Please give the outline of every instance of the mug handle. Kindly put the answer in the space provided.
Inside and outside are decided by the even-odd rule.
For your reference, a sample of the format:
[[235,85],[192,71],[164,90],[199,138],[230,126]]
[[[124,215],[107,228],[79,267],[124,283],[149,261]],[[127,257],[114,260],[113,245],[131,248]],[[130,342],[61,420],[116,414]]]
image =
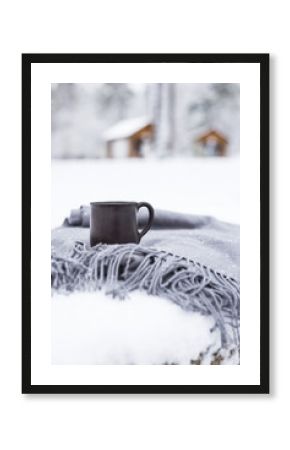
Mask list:
[[137,204],[137,206],[138,212],[140,208],[145,207],[148,209],[149,213],[149,221],[141,232],[138,232],[139,240],[140,242],[141,237],[145,235],[149,230],[151,227],[154,217],[154,210],[152,206],[149,203],[145,202],[141,202]]

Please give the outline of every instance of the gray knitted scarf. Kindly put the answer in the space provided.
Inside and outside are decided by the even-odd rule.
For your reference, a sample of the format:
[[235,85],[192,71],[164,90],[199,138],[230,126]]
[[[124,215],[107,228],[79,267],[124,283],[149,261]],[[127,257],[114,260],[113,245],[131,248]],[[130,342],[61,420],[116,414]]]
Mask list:
[[[221,335],[221,347],[225,349],[234,348],[239,349],[240,294],[239,281],[239,226],[221,222],[211,217],[180,214],[168,211],[156,210],[152,228],[142,239],[140,244],[109,245],[101,244],[90,248],[89,239],[90,207],[82,207],[77,210],[73,210],[62,226],[52,231],[51,277],[52,292],[69,293],[78,290],[94,291],[102,288],[107,293],[124,300],[129,292],[137,289],[145,291],[149,294],[166,297],[184,309],[213,317]],[[141,210],[138,219],[139,226],[143,227],[147,219],[145,212]]]

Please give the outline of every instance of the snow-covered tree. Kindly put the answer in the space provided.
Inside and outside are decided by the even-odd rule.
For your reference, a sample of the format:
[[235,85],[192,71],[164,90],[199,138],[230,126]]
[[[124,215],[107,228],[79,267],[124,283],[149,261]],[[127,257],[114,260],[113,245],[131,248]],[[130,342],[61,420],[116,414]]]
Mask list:
[[190,120],[192,127],[200,127],[202,126],[213,127],[219,115],[230,111],[234,113],[239,111],[239,85],[230,83],[214,83],[212,84],[204,84],[199,90],[193,98],[188,108]]
[[97,109],[108,116],[113,121],[117,121],[121,120],[125,118],[131,102],[133,98],[133,92],[129,84],[125,83],[105,83],[102,87],[97,93]]
[[51,114],[52,122],[51,120],[52,131],[59,127],[65,126],[66,124],[70,122],[70,115],[65,113],[67,111],[71,111],[75,106],[77,100],[76,89],[76,85],[72,83],[61,83],[57,84],[52,84],[51,91]]

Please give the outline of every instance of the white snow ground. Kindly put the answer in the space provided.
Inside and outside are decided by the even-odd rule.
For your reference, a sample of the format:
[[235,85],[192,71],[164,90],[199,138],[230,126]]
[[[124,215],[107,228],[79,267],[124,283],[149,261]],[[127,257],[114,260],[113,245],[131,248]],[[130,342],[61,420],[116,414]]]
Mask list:
[[[168,300],[137,292],[132,293],[129,300],[122,302],[107,296],[102,292],[63,296],[57,295],[52,298],[52,363],[57,364],[152,364],[173,363],[188,364],[191,359],[195,359],[210,346],[212,351],[219,346],[219,334],[209,332],[212,325],[211,319],[203,317],[196,313],[185,312]],[[212,215],[229,222],[239,223],[239,158],[190,158],[192,159],[134,160],[52,160],[52,228],[59,226],[71,209],[93,201],[120,200],[149,201],[154,207],[183,212]]]
[[212,215],[226,221],[239,223],[239,158],[201,158],[173,159],[156,160],[150,159],[139,160],[134,159],[112,160],[103,159],[97,160],[52,160],[52,227],[59,226],[70,209],[78,207],[82,204],[87,204],[91,201],[119,200],[148,201],[156,208],[192,213]]

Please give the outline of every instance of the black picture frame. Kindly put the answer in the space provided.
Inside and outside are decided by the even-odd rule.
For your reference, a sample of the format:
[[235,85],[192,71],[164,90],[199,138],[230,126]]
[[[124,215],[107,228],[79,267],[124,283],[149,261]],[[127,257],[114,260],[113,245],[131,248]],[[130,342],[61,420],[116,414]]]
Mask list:
[[[269,58],[269,54],[246,53],[234,54],[223,54],[22,54],[22,61],[22,393],[31,393],[104,394],[248,394],[269,393]],[[31,378],[31,66],[35,63],[133,63],[255,63],[260,65],[260,249],[260,384],[254,385],[130,385],[31,385]]]

